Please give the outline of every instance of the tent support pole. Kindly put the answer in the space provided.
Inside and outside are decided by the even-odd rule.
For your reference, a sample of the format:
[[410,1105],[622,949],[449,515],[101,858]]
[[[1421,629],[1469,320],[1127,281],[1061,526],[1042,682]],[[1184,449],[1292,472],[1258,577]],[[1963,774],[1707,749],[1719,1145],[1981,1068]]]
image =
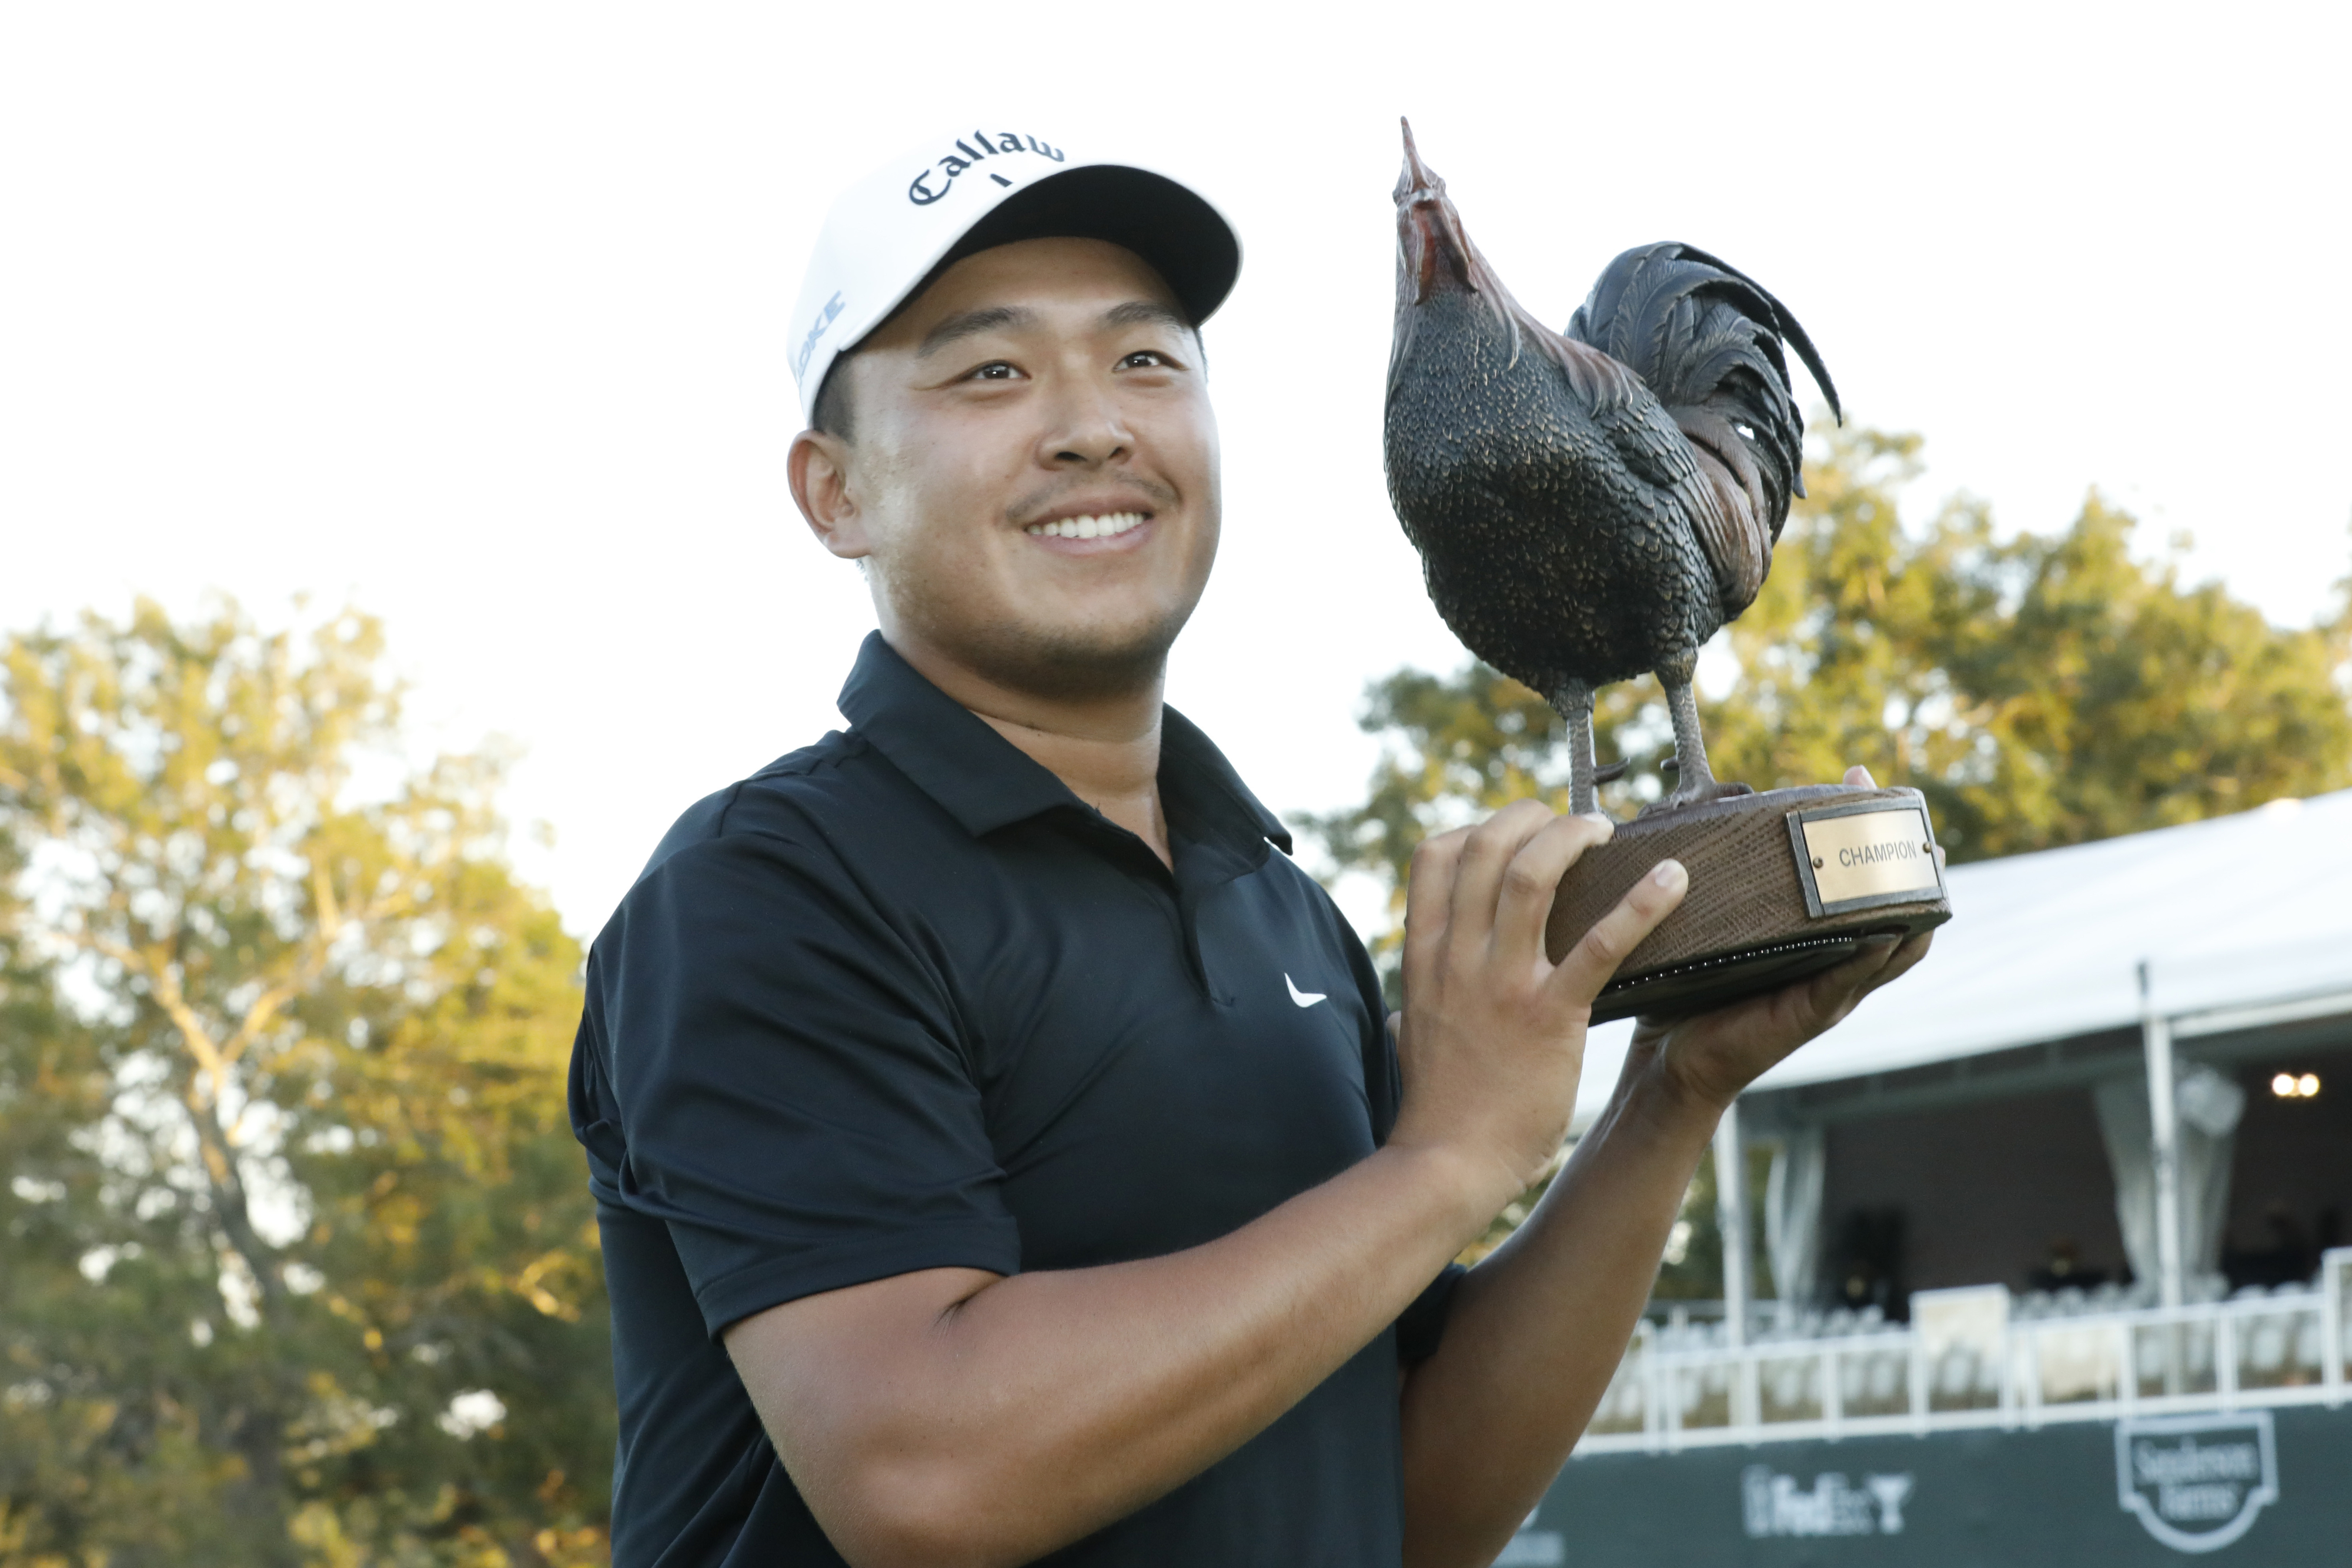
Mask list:
[[2158,1013],[2152,1001],[2147,963],[2139,964],[2139,984],[2143,1007],[2142,1028],[2149,1103],[2160,1302],[2166,1308],[2179,1308],[2185,1300],[2174,1054],[2170,1020]]
[[1739,1108],[1736,1099],[1724,1112],[1715,1134],[1713,1146],[1718,1200],[1718,1230],[1721,1238],[1725,1320],[1729,1344],[1737,1348],[1747,1343],[1751,1291],[1749,1268],[1752,1254],[1745,1187],[1746,1172],[1738,1124]]

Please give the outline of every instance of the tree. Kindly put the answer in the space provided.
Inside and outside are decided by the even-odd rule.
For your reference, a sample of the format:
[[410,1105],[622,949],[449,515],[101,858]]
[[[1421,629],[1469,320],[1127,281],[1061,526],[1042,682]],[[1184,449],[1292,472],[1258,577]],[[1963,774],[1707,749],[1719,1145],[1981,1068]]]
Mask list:
[[[1759,601],[1724,633],[1730,687],[1701,706],[1716,773],[1765,789],[1837,779],[1849,763],[1864,762],[1881,781],[1921,789],[1952,860],[1965,861],[2068,844],[2184,821],[2352,784],[2352,717],[2344,680],[2352,646],[2352,601],[2314,629],[2277,629],[2216,584],[2182,585],[2178,555],[2147,565],[2129,554],[2134,520],[2093,493],[2067,532],[2000,541],[1981,504],[1957,502],[1915,537],[1898,519],[1895,492],[1916,473],[1916,436],[1839,430],[1818,449]],[[1559,722],[1536,694],[1475,663],[1449,678],[1404,669],[1371,685],[1360,723],[1391,741],[1362,806],[1306,821],[1338,869],[1370,873],[1388,885],[1391,911],[1402,915],[1404,870],[1422,838],[1529,796],[1566,809],[1566,757]],[[1604,758],[1612,745],[1630,770],[1601,800],[1621,817],[1660,795],[1672,737],[1653,682],[1604,687],[1595,727]]]
[[[2336,613],[2310,630],[2277,629],[2216,584],[2183,585],[2179,551],[2150,565],[2130,556],[2134,520],[2094,493],[2064,534],[1999,539],[1984,506],[1958,501],[1917,532],[1901,525],[1895,495],[1917,472],[1917,436],[1836,430],[1817,448],[1761,594],[1713,651],[1728,655],[1729,687],[1700,706],[1716,774],[1766,789],[1833,780],[1860,761],[1882,782],[1920,789],[1951,859],[1962,862],[2069,844],[2194,820],[2351,785],[2352,577]],[[1372,942],[1393,993],[1407,866],[1421,840],[1528,797],[1567,809],[1567,753],[1557,717],[1534,692],[1475,663],[1450,676],[1402,669],[1370,686],[1360,724],[1389,741],[1362,806],[1304,821],[1338,872],[1368,873],[1385,886],[1391,920]],[[1602,806],[1622,818],[1663,794],[1672,734],[1653,682],[1604,687],[1595,719],[1599,748],[1629,763],[1625,779],[1602,790]],[[1714,1296],[1722,1281],[1712,1166],[1704,1161],[1677,1225],[1685,1243],[1660,1275],[1660,1296]],[[1507,1211],[1472,1255],[1499,1244],[1533,1199]]]
[[1899,525],[1894,492],[1916,473],[1917,437],[1858,431],[1833,433],[1808,483],[1759,602],[1727,632],[1740,679],[1708,712],[1710,736],[1732,770],[1761,787],[1835,779],[1848,761],[1866,761],[1882,780],[1920,788],[1955,861],[2017,853],[2172,825],[2352,784],[2352,717],[2343,677],[2352,649],[2352,601],[2314,629],[2277,629],[2216,583],[2183,585],[2179,563],[2186,538],[2153,565],[2131,558],[2135,520],[2094,492],[2065,533],[1999,541],[1982,504],[1955,502],[1916,538]]
[[143,601],[128,622],[9,637],[0,658],[0,1144],[15,1178],[0,1202],[10,1265],[0,1285],[0,1354],[8,1364],[0,1463],[0,1565],[601,1563],[612,1433],[604,1312],[591,1206],[563,1110],[563,1074],[579,1005],[577,946],[503,862],[496,758],[399,758],[399,691],[381,675],[382,629],[355,612],[331,618],[306,641],[261,632],[231,603],[186,626]]

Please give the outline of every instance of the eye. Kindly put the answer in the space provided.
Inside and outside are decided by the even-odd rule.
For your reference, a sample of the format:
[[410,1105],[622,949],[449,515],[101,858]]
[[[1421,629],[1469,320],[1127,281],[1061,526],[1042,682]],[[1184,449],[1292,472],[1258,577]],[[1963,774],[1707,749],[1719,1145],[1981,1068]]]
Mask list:
[[1007,361],[997,361],[982,365],[970,371],[967,379],[980,381],[1009,381],[1018,378],[1020,371]]
[[1140,350],[1124,357],[1119,362],[1121,369],[1134,369],[1165,368],[1170,362],[1165,356],[1155,350]]

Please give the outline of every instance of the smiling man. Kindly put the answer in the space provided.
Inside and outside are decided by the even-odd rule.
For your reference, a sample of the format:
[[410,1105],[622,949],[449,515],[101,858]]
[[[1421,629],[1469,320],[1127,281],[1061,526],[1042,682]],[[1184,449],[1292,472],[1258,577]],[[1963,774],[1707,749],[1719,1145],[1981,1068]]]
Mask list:
[[1205,736],[1160,701],[1165,658],[1208,580],[1221,526],[1218,455],[1199,330],[1237,274],[1239,246],[1213,206],[1176,182],[1025,135],[962,133],[853,189],[833,211],[803,298],[794,364],[811,424],[791,449],[793,492],[824,547],[864,565],[878,619],[840,698],[850,726],[697,805],[676,825],[593,948],[572,1105],[597,1196],[613,1307],[621,1434],[614,1500],[616,1564],[1137,1564],[1361,1568],[1490,1563],[1573,1445],[1626,1344],[1687,1181],[1731,1095],[1919,956],[1887,943],[1808,985],[1690,1021],[1643,1024],[1609,1109],[1513,1240],[1466,1273],[1448,1261],[1546,1167],[1567,1130],[1591,1000],[1622,956],[1681,899],[1684,872],[1664,862],[1558,966],[1541,946],[1552,888],[1610,825],[1524,803],[1423,846],[1412,871],[1401,1019],[1387,1020],[1367,956],[1320,888],[1288,861],[1289,838]]

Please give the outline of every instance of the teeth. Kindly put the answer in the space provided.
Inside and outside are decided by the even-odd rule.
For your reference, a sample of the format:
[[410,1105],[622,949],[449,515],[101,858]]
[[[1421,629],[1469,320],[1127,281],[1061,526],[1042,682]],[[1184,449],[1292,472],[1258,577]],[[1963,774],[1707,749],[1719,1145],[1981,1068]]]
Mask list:
[[1088,538],[1116,537],[1139,527],[1146,519],[1142,513],[1129,512],[1058,519],[1028,527],[1024,531],[1034,536],[1056,538]]

